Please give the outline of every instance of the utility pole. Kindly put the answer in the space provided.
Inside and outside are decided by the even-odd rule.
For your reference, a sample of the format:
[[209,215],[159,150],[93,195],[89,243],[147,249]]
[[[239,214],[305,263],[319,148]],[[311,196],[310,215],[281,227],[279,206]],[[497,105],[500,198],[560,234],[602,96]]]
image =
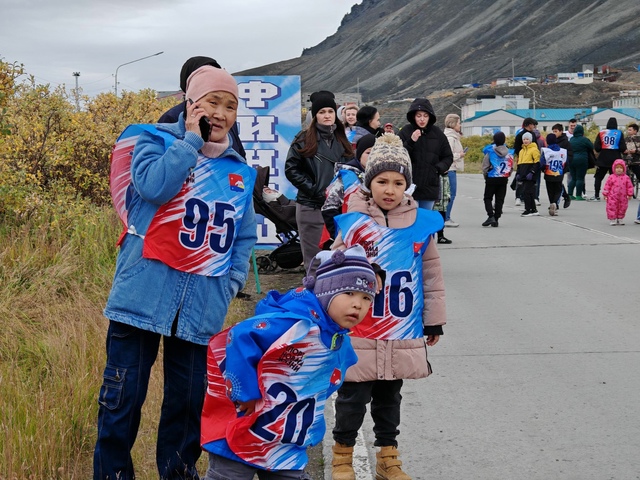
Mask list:
[[80,74],[80,72],[73,72],[73,76],[75,77],[75,95],[76,111],[79,111],[79,90],[78,81]]

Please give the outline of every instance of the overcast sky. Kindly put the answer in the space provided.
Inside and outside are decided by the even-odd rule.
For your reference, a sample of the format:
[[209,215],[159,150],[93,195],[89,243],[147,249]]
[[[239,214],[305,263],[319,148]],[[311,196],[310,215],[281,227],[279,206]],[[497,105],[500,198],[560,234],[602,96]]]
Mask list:
[[[114,74],[118,68],[118,90],[136,91],[146,88],[162,91],[179,89],[179,71],[185,60],[191,56],[200,55],[213,57],[231,73],[300,56],[303,49],[314,46],[337,31],[342,19],[359,0],[104,0],[99,2],[92,0],[0,0],[0,57],[3,61],[23,63],[27,73],[35,75],[37,83],[56,85],[65,84],[69,90],[76,87],[73,72],[80,72],[78,82],[84,93],[91,96],[114,90]],[[165,53],[117,68],[122,64],[160,52]]]

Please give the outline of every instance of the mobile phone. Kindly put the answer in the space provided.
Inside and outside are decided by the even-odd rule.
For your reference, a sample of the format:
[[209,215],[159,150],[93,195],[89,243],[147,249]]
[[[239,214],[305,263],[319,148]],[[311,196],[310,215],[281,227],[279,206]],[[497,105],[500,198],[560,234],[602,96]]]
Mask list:
[[465,154],[469,149],[469,147],[465,147],[463,151]]
[[[206,142],[208,142],[210,137],[211,131],[211,125],[209,120],[206,116],[202,116],[199,121],[199,126],[201,134],[202,139]],[[190,104],[194,104],[193,100],[189,98],[188,100]]]

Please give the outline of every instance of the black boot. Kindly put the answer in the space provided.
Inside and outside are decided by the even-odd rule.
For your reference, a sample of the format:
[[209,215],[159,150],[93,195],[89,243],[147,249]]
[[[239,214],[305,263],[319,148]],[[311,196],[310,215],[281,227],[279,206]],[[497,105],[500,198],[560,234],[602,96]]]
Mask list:
[[495,222],[496,224],[496,219],[492,216],[490,216],[482,224],[483,227],[492,226]]

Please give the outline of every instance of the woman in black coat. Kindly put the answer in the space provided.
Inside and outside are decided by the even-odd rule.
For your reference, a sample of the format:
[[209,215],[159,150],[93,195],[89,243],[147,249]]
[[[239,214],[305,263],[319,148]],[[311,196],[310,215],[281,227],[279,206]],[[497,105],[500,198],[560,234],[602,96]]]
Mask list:
[[[409,123],[400,130],[400,137],[411,158],[413,180],[416,187],[412,195],[420,207],[431,210],[440,195],[440,181],[439,176],[446,176],[449,169],[453,162],[453,154],[448,139],[439,127],[435,126],[436,116],[430,101],[425,98],[417,98],[412,103],[406,116]],[[439,243],[451,243],[451,241],[439,234]]]
[[324,224],[321,208],[325,200],[325,190],[334,177],[335,165],[339,163],[345,163],[353,158],[353,150],[346,136],[343,124],[337,117],[335,101],[330,91],[312,95],[312,119],[308,128],[297,134],[289,150],[285,164],[285,176],[298,190],[296,201],[296,219],[301,246],[305,270],[307,270],[312,259],[320,250],[320,241]]

